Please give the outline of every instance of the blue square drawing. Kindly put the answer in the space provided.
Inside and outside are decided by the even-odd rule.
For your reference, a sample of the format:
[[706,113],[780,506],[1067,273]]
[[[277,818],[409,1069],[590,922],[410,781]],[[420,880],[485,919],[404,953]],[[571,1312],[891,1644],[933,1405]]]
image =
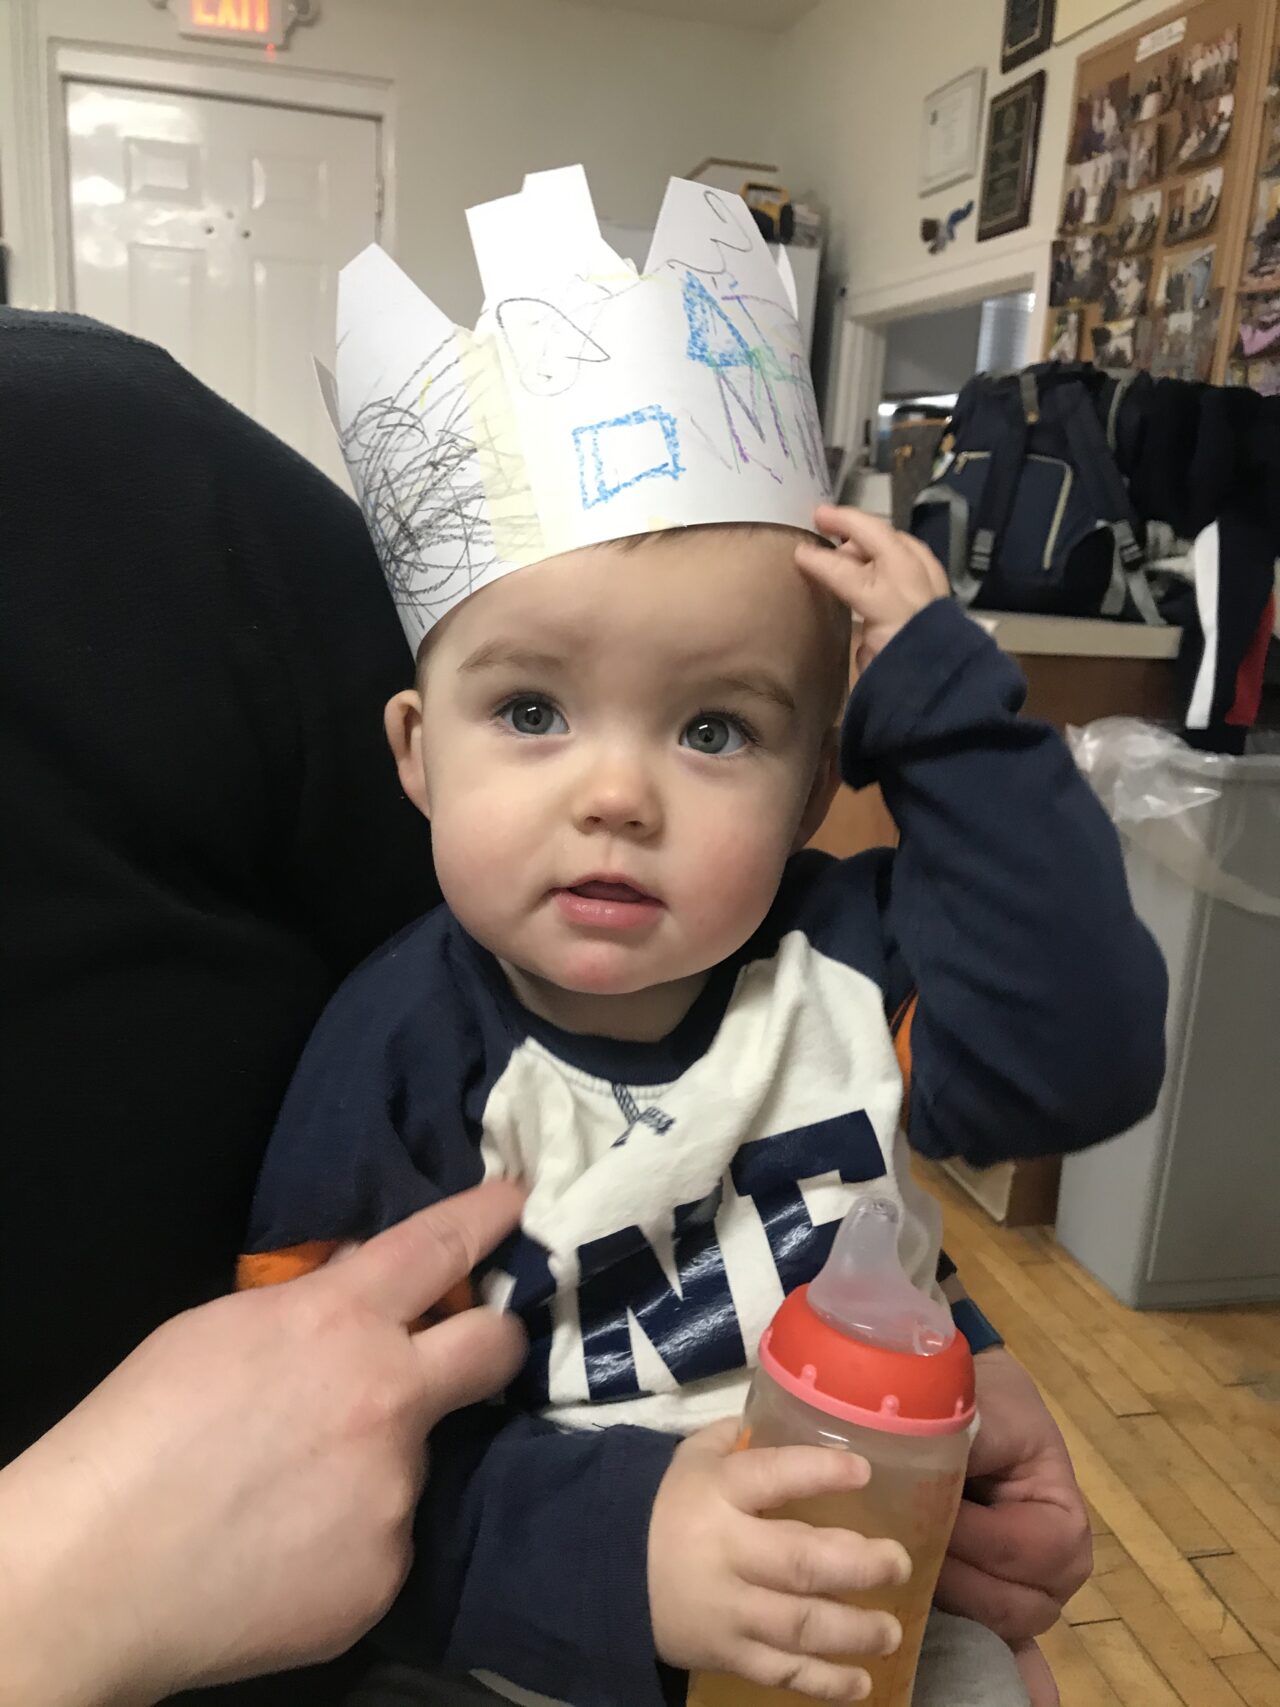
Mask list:
[[652,405],[619,417],[573,429],[583,507],[588,508],[604,503],[643,480],[662,476],[678,479],[682,473],[676,418],[658,405]]

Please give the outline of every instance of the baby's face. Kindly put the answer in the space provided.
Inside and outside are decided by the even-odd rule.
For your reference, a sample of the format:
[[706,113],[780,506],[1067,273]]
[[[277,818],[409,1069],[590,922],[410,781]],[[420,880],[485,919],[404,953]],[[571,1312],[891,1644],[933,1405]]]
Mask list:
[[423,678],[422,715],[408,763],[421,766],[422,788],[410,787],[431,819],[436,870],[447,903],[471,934],[520,974],[564,990],[614,997],[695,978],[744,944],[771,906],[786,858],[816,828],[830,796],[833,683],[844,665],[830,605],[793,566],[794,535],[780,529],[714,529],[647,539],[628,552],[611,545],[583,549],[502,578],[458,607],[435,634]]

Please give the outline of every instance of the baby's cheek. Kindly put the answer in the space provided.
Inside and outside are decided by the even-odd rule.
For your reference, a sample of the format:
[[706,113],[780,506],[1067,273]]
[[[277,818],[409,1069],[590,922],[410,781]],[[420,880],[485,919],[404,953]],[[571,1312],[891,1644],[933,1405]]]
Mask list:
[[693,884],[696,891],[696,909],[706,929],[727,940],[722,954],[732,953],[763,920],[776,894],[787,850],[780,838],[753,835],[742,826],[728,822],[708,826],[700,841]]

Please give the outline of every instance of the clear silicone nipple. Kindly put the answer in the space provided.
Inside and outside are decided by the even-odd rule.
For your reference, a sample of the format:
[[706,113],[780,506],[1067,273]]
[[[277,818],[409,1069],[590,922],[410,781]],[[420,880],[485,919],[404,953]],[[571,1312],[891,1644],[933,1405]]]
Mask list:
[[808,1289],[808,1305],[833,1328],[883,1349],[928,1356],[943,1351],[956,1333],[950,1312],[913,1286],[900,1264],[897,1251],[901,1212],[899,1205],[889,1198],[876,1196],[857,1201],[842,1222],[826,1265]]

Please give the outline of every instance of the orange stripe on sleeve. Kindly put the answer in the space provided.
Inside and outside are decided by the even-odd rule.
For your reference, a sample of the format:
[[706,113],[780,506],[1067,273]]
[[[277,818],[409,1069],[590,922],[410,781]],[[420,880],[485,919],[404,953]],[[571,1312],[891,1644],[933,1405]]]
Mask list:
[[240,1256],[237,1263],[236,1289],[241,1290],[278,1284],[311,1272],[325,1264],[340,1246],[337,1240],[315,1240],[272,1251]]
[[894,1050],[904,1083],[903,1124],[906,1128],[909,1123],[909,1110],[912,1074],[911,1031],[918,1004],[918,994],[913,994],[900,1010],[893,1023]]

